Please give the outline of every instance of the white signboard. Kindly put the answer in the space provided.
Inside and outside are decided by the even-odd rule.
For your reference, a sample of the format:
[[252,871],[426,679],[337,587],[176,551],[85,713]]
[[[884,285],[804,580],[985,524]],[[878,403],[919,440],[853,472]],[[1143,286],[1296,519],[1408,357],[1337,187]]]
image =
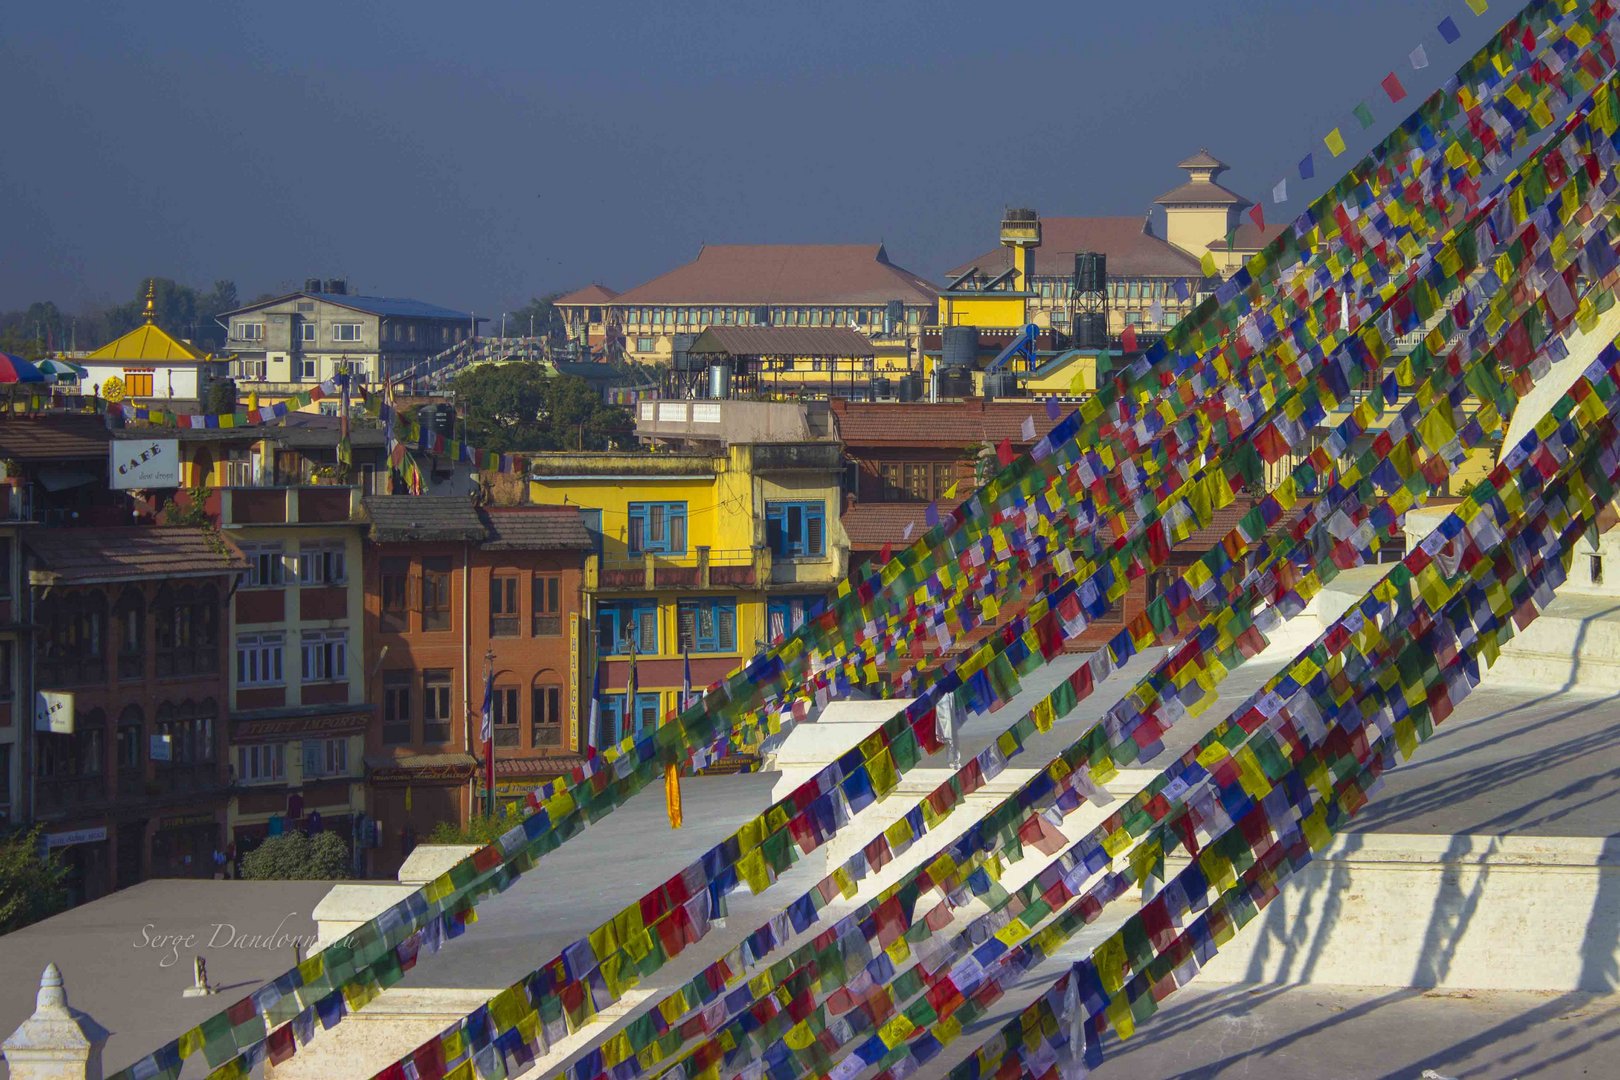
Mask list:
[[55,691],[38,691],[35,696],[34,731],[56,734],[74,734],[74,709],[75,701],[73,692]]
[[164,734],[152,734],[150,738],[150,759],[155,762],[168,762],[172,760],[171,749],[171,736]]
[[53,848],[64,847],[82,843],[90,843],[103,841],[107,840],[107,827],[94,827],[45,835],[47,848]]
[[110,476],[112,489],[172,488],[181,487],[181,459],[178,440],[168,439],[138,440],[126,440],[114,439],[110,445]]

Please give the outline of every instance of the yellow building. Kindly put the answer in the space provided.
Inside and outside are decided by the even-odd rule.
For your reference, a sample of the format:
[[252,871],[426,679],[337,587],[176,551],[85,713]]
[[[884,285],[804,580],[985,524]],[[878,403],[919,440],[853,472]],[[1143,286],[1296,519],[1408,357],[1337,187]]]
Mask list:
[[[586,611],[596,634],[580,684],[599,682],[604,740],[615,741],[633,728],[645,731],[676,707],[688,662],[694,691],[721,679],[766,644],[800,625],[846,576],[849,544],[840,522],[842,459],[837,442],[733,443],[674,453],[549,453],[530,459],[531,502],[580,506],[596,546],[586,566]],[[636,700],[627,702],[632,666],[635,672]],[[727,402],[692,405],[719,410]]]
[[143,324],[109,343],[73,361],[86,370],[80,381],[84,391],[111,401],[150,402],[203,401],[212,382],[228,378],[232,357],[219,358],[171,335],[156,324],[154,308],[155,283],[149,282],[145,303]]
[[849,400],[870,400],[894,395],[898,382],[913,371],[913,360],[903,341],[877,342],[850,328],[738,327],[712,327],[698,336],[683,355],[677,354],[665,381],[665,397],[681,398],[743,396],[760,399],[841,398]]

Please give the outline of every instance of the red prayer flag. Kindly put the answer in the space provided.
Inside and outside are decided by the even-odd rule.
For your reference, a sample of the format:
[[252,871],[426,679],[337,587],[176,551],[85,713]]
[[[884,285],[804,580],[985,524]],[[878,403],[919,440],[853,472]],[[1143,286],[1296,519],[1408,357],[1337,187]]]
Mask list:
[[1264,221],[1263,208],[1261,204],[1256,203],[1249,210],[1248,215],[1251,220],[1257,229],[1264,230],[1265,226]]
[[1137,337],[1135,327],[1131,325],[1127,325],[1124,329],[1121,336],[1121,347],[1125,352],[1135,351],[1137,346]]
[[997,451],[998,459],[1003,466],[1007,466],[1012,464],[1016,460],[1016,456],[1011,446],[1010,439],[1005,438],[997,445]]
[[1390,72],[1380,83],[1391,102],[1398,102],[1404,99],[1406,95],[1406,90],[1397,76],[1394,72]]

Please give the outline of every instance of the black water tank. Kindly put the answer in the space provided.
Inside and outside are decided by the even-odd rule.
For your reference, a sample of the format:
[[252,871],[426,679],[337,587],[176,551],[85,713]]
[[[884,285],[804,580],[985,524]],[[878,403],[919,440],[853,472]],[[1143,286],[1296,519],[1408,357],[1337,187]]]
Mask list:
[[875,376],[871,381],[871,400],[888,400],[894,398],[894,383],[888,376]]
[[1008,398],[1018,396],[1018,384],[1016,376],[1009,372],[994,372],[985,375],[983,381],[983,398],[988,401],[1000,398]]
[[1106,312],[1080,312],[1076,314],[1073,326],[1073,344],[1075,348],[1087,350],[1106,348],[1108,343]]
[[976,366],[979,349],[979,340],[978,329],[972,326],[944,328],[942,336],[942,354],[940,364],[942,368],[951,369],[971,368]]
[[347,283],[345,279],[328,279],[325,284],[325,292],[335,295],[347,295]]
[[965,398],[972,394],[973,384],[971,372],[965,368],[941,370],[938,374],[939,397],[944,398]]
[[899,300],[892,300],[887,303],[885,312],[886,326],[892,328],[903,326],[905,321],[904,301]]
[[303,291],[307,293],[318,293],[322,291],[322,281],[318,278],[310,278],[304,280]]
[[441,402],[436,404],[424,405],[418,412],[418,422],[423,428],[447,439],[453,437],[455,424],[455,408],[447,403]]
[[904,376],[899,380],[897,391],[898,400],[902,402],[914,402],[919,400],[923,397],[922,388],[922,378],[920,374],[912,373]]
[[1106,254],[1097,252],[1076,252],[1075,257],[1075,285],[1078,292],[1086,293],[1103,292],[1107,288]]

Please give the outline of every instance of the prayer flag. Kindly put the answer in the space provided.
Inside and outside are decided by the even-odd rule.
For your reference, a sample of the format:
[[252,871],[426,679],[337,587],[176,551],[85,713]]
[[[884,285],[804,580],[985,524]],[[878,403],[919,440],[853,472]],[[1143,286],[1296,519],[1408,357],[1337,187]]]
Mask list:
[[1036,424],[1033,415],[1028,415],[1024,420],[1021,429],[1021,436],[1024,441],[1033,441],[1036,437]]
[[1488,0],[1464,0],[1477,17],[1484,14],[1488,7]]
[[1427,67],[1429,63],[1425,47],[1419,44],[1409,55],[1409,60],[1414,70],[1421,70]]
[[1279,204],[1286,201],[1287,197],[1287,185],[1286,178],[1282,178],[1274,187],[1272,191],[1273,202]]
[[1218,275],[1218,268],[1212,252],[1206,251],[1201,258],[1201,270],[1205,277],[1213,277]]
[[1265,227],[1262,204],[1256,203],[1249,210],[1248,215],[1253,222],[1256,228],[1263,231]]
[[1365,102],[1361,102],[1354,108],[1353,113],[1363,130],[1370,129],[1373,125],[1375,121],[1370,109]]
[[1395,72],[1390,72],[1381,82],[1382,87],[1392,103],[1397,103],[1404,99],[1406,95],[1405,89]]
[[1452,18],[1447,16],[1437,25],[1437,30],[1448,44],[1455,44],[1461,37],[1460,32]]
[[1307,154],[1299,163],[1298,168],[1301,179],[1308,180],[1314,178],[1314,168],[1313,155]]
[[1324,143],[1332,155],[1336,157],[1344,153],[1346,146],[1339,128],[1335,127],[1324,138]]

